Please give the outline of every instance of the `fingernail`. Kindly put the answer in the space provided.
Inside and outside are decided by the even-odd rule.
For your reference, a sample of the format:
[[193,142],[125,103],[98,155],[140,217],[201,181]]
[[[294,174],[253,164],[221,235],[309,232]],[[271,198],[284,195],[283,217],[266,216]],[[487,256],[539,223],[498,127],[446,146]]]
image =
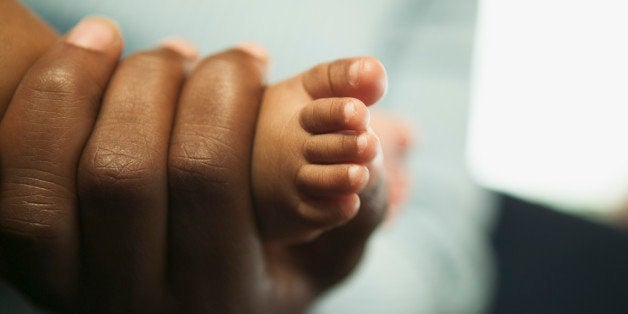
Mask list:
[[258,44],[250,42],[244,42],[235,46],[235,48],[239,49],[252,56],[257,60],[256,64],[259,69],[262,76],[262,80],[265,80],[268,75],[269,61],[269,56],[267,50],[262,46]]
[[268,53],[266,49],[262,46],[258,44],[250,42],[244,42],[237,45],[236,44],[236,48],[240,49],[255,57],[257,59],[261,61],[266,62],[268,61]]
[[350,103],[345,104],[344,108],[345,122],[349,122],[357,113],[356,105],[354,103],[350,102]]
[[186,58],[192,60],[197,59],[199,55],[197,49],[195,45],[189,41],[183,38],[179,37],[170,37],[165,39],[161,42],[160,46],[174,51]]
[[356,87],[359,83],[359,76],[361,69],[363,65],[363,61],[362,58],[360,58],[352,63],[349,68],[348,73],[348,81],[351,86]]
[[87,17],[80,21],[69,33],[66,38],[66,42],[72,45],[91,50],[104,51],[111,49],[111,46],[120,40],[120,32],[116,23],[112,20],[102,17]]

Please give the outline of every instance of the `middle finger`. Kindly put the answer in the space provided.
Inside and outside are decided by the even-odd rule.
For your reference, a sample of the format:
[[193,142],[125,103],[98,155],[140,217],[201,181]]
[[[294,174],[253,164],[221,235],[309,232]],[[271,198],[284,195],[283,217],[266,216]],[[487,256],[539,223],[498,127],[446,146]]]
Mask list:
[[145,306],[156,305],[156,300],[162,300],[165,285],[167,212],[168,196],[166,171],[168,144],[175,106],[185,74],[186,58],[171,49],[161,48],[132,55],[122,62],[109,85],[94,130],[81,158],[78,180],[83,238],[83,263],[86,298],[86,304],[99,304],[100,310],[131,311],[142,311],[151,312],[158,309]]

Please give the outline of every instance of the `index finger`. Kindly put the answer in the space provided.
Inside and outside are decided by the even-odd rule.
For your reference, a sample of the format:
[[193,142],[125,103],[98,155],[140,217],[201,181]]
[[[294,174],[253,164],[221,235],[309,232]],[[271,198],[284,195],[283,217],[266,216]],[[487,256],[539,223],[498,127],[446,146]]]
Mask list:
[[122,40],[116,26],[110,21],[99,18],[91,18],[83,21],[39,59],[22,80],[0,124],[0,248],[7,264],[7,277],[20,288],[56,310],[68,310],[63,303],[74,297],[78,287],[79,268],[79,235],[77,213],[76,175],[80,153],[90,133],[99,107],[102,94],[121,52]]
[[4,0],[0,2],[0,37],[3,43],[0,47],[0,88],[0,117],[4,114],[5,110],[19,83],[26,72],[45,51],[51,47],[59,37],[52,28],[30,11],[19,1],[13,0]]
[[264,61],[240,49],[232,49],[205,59],[190,76],[182,92],[174,124],[170,147],[168,171],[170,196],[170,274],[174,293],[184,312],[195,310],[220,313],[254,312],[250,301],[263,296],[260,292],[264,284],[264,265],[252,209],[250,185],[250,159],[257,114],[263,91],[263,73]]

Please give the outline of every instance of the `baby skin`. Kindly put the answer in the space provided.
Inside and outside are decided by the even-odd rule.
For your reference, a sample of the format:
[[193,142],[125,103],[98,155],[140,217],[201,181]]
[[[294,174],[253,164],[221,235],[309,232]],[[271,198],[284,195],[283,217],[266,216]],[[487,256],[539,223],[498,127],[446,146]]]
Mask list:
[[[385,182],[380,140],[370,127],[370,114],[367,108],[381,98],[386,89],[386,73],[380,62],[370,57],[357,57],[319,65],[301,74],[269,87],[266,91],[261,105],[253,148],[252,185],[260,232],[266,240],[289,244],[310,241],[326,231],[346,223],[357,214],[360,207],[360,193],[376,182]],[[377,184],[377,188],[386,188]]]

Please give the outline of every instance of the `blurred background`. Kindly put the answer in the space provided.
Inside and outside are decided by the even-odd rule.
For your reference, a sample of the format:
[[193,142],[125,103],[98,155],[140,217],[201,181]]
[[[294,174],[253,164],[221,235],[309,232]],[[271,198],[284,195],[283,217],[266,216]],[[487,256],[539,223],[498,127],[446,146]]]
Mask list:
[[[389,92],[376,108],[399,118],[412,127],[415,140],[407,171],[411,179],[411,193],[402,211],[376,234],[358,271],[344,284],[323,298],[311,311],[317,313],[628,313],[628,236],[619,226],[628,191],[628,147],[623,135],[628,133],[628,100],[625,31],[628,27],[626,5],[619,1],[513,0],[404,0],[305,1],[195,0],[149,1],[27,0],[23,1],[63,33],[87,14],[103,14],[119,21],[126,40],[126,53],[154,46],[166,36],[184,36],[198,45],[202,53],[211,53],[243,41],[255,41],[267,47],[272,58],[271,83],[327,60],[356,55],[372,55],[382,60],[389,74]],[[0,294],[0,313],[34,312],[5,287]]]
[[473,67],[473,109],[469,148],[470,164],[475,176],[483,185],[548,204],[558,208],[591,216],[601,216],[628,206],[628,148],[624,140],[628,130],[628,91],[626,87],[628,80],[628,44],[622,39],[628,26],[625,16],[628,11],[628,4],[609,0],[596,1],[536,0],[523,2],[508,0],[482,0],[479,12]]

